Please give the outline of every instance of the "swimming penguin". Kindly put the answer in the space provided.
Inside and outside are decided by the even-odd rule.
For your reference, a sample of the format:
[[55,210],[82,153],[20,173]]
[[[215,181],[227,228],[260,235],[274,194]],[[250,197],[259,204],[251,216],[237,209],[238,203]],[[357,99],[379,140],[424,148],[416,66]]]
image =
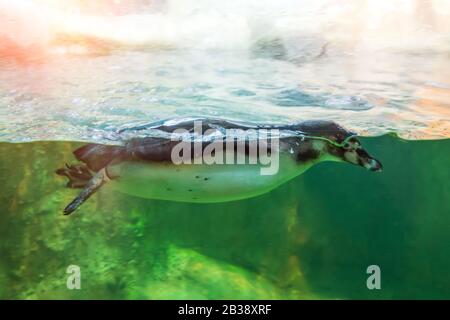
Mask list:
[[[342,161],[358,165],[372,171],[381,171],[382,167],[381,163],[366,152],[355,135],[332,121],[316,120],[284,125],[264,125],[219,119],[197,118],[167,120],[132,128],[121,129],[118,134],[132,133],[132,137],[119,145],[87,144],[75,150],[74,155],[82,164],[68,165],[55,171],[59,175],[66,176],[69,180],[67,188],[82,188],[81,192],[64,210],[64,214],[70,214],[103,185],[109,185],[114,189],[123,193],[144,198],[204,203],[232,201],[252,197],[266,193],[289,180],[301,174],[313,165],[322,161]],[[136,134],[144,130],[147,134]]]

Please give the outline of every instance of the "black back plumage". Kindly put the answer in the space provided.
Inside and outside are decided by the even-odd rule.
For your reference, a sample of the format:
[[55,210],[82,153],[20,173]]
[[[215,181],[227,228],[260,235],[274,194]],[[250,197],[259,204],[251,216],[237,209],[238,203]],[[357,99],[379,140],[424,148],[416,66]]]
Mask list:
[[[310,137],[322,137],[339,143],[349,136],[354,134],[332,121],[318,120],[307,121],[291,124],[260,124],[220,119],[196,118],[162,121],[136,127],[123,129],[117,132],[122,133],[128,131],[133,131],[138,132],[142,130],[146,130],[150,131],[155,130],[170,134],[179,129],[183,129],[189,132],[193,132],[195,121],[200,121],[202,126],[202,134],[211,129],[236,129],[245,130],[252,129],[256,130],[261,129],[276,129],[280,131],[288,131],[298,133],[300,138],[301,136]],[[172,149],[179,141],[172,141],[167,134],[167,137],[156,137],[151,136],[131,139],[122,146],[113,146],[97,144],[88,144],[74,151],[74,153],[77,159],[87,164],[91,170],[97,171],[113,162],[142,160],[143,161],[170,161]],[[202,149],[207,146],[210,142],[203,142]],[[248,146],[244,149],[248,152]]]

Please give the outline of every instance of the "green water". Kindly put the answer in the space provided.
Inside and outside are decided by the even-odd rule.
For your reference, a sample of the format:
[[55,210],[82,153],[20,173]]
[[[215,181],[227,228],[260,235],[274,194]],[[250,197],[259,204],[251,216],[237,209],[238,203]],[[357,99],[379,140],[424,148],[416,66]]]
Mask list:
[[[384,172],[377,174],[352,165],[337,163],[320,163],[304,174],[268,194],[248,200],[217,204],[192,204],[134,198],[103,188],[71,216],[62,216],[62,210],[78,191],[64,188],[66,181],[54,174],[54,170],[66,162],[73,162],[72,150],[80,144],[66,142],[0,143],[0,299],[129,299],[196,298],[217,299],[376,299],[427,298],[450,299],[450,213],[449,170],[450,140],[422,141],[404,141],[388,135],[378,138],[362,139],[366,149],[384,164]],[[373,263],[381,267],[381,290],[368,290],[366,286],[366,268]],[[81,290],[66,289],[67,267],[73,263],[81,268]]]

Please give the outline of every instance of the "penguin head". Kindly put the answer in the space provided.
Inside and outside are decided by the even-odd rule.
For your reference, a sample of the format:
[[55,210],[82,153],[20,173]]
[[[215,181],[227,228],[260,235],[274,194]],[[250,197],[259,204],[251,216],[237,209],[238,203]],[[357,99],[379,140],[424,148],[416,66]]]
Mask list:
[[327,147],[328,153],[342,161],[348,162],[365,168],[371,171],[376,171],[374,172],[382,171],[382,166],[381,162],[369,155],[367,151],[363,148],[361,143],[354,135],[350,135],[350,136],[340,143],[339,144],[329,143]]
[[355,133],[348,131],[339,125],[332,121],[311,121],[309,122],[303,123],[299,129],[306,136],[316,141],[316,145],[315,150],[320,149],[321,153],[330,156],[332,160],[342,161],[358,165],[372,171],[382,171],[382,164],[377,160],[368,154],[368,153],[363,147],[361,143],[357,138]]

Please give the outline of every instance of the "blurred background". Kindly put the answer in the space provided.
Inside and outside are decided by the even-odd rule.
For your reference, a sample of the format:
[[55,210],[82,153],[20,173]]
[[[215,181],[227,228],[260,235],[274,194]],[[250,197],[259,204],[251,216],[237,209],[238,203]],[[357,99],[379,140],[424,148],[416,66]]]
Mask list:
[[448,51],[450,44],[450,3],[445,0],[398,0],[386,1],[364,0],[325,0],[321,1],[305,0],[258,1],[170,0],[96,0],[92,1],[72,0],[61,1],[51,0],[25,0],[13,1],[1,0],[0,5],[0,50],[1,54],[22,59],[30,59],[33,55],[69,52],[76,53],[86,53],[100,48],[91,48],[93,39],[113,42],[118,45],[133,46],[157,46],[228,49],[233,48],[250,48],[256,40],[276,38],[287,46],[303,45],[320,45],[327,43],[345,51],[374,50],[388,49]]

